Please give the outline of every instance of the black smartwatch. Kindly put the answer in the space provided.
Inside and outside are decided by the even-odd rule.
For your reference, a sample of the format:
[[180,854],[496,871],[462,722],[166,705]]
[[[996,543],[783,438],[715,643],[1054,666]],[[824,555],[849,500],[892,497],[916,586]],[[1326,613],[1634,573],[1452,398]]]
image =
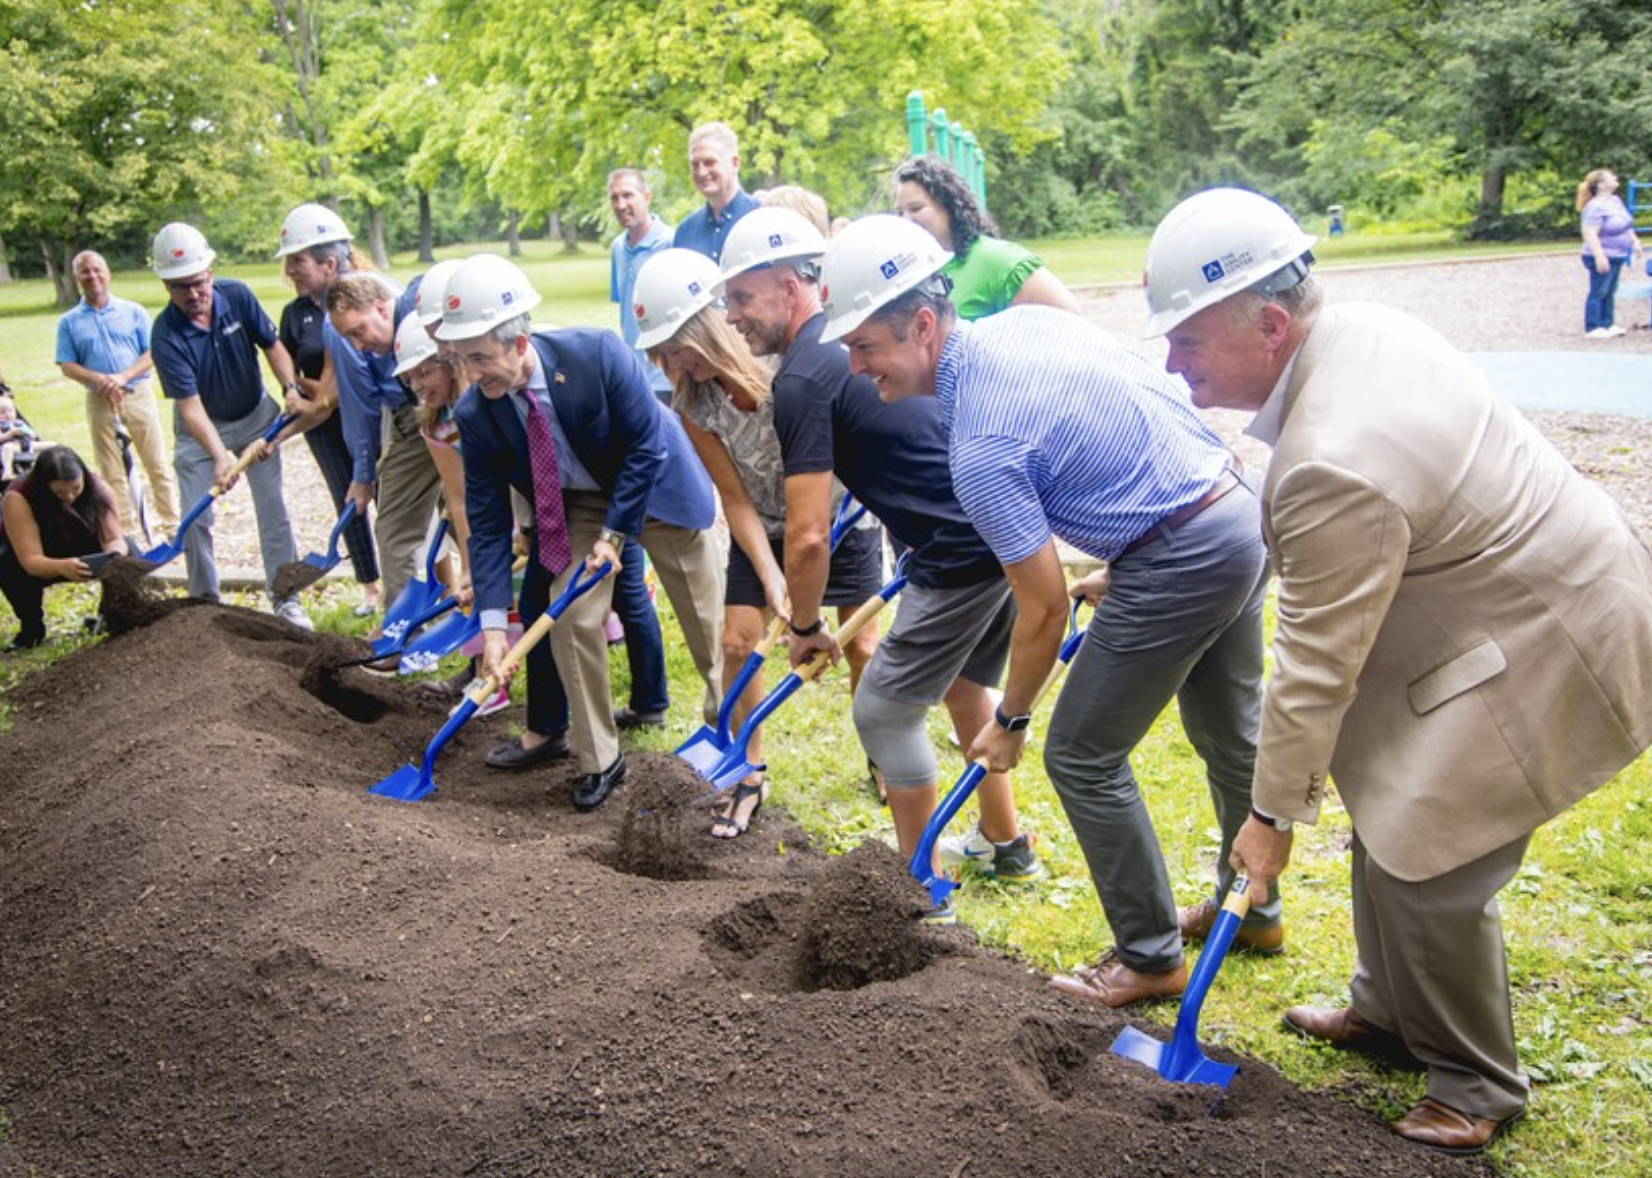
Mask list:
[[805,627],[799,627],[792,623],[788,623],[791,634],[801,638],[810,637],[820,632],[824,626],[824,617],[817,616],[815,622]]
[[994,720],[1000,727],[1009,732],[1020,732],[1025,730],[1029,727],[1032,717],[1031,713],[1021,715],[1011,716],[1006,714],[1000,706],[996,706]]
[[1277,818],[1266,814],[1253,806],[1250,814],[1259,822],[1272,828],[1281,833],[1287,833],[1293,830],[1293,821],[1286,818]]

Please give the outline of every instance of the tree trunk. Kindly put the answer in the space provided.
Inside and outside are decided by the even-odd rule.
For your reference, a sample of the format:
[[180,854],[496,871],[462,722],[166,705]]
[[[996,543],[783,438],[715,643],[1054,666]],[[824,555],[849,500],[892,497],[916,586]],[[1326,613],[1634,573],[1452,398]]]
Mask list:
[[1506,175],[1501,164],[1489,164],[1482,170],[1478,218],[1483,225],[1498,221],[1502,218]]
[[74,306],[78,300],[78,292],[68,264],[67,251],[61,257],[55,243],[49,236],[42,236],[39,240],[41,255],[48,277],[53,283],[57,307],[65,310]]
[[7,251],[3,235],[0,235],[0,284],[10,284],[13,280],[9,267]]
[[559,212],[552,211],[547,215],[547,237],[551,240],[563,238],[562,220]]
[[382,210],[377,206],[369,206],[369,237],[371,254],[374,265],[381,270],[388,270],[390,263],[384,241]]
[[418,192],[419,228],[418,247],[418,261],[428,264],[435,261],[433,251],[433,222],[430,195],[428,191],[421,188]]
[[511,258],[520,257],[522,252],[520,237],[520,213],[515,210],[511,210],[508,215],[507,232],[508,253]]
[[561,235],[563,242],[563,252],[570,254],[578,253],[577,224],[572,218],[561,222]]

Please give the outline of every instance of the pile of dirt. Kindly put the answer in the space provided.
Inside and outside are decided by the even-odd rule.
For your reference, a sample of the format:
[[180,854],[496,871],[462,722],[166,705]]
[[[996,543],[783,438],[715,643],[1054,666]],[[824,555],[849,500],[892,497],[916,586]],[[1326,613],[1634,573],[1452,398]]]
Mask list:
[[915,973],[947,949],[942,939],[928,934],[918,918],[925,908],[925,893],[909,874],[899,854],[881,842],[868,841],[828,865],[814,885],[804,913],[804,930],[799,969],[806,985],[832,990],[853,990],[874,982],[893,981]]
[[712,872],[705,833],[711,797],[709,785],[684,763],[673,758],[650,766],[647,772],[639,773],[623,796],[620,819],[609,864],[617,871],[657,880],[680,881],[708,878]]
[[100,577],[101,599],[99,612],[103,619],[104,631],[113,637],[156,623],[172,611],[186,604],[186,600],[168,595],[149,575],[155,567],[148,562],[120,555],[108,564]]
[[[893,856],[871,849],[832,862],[812,852],[774,808],[739,840],[711,840],[685,807],[681,830],[661,819],[656,844],[701,838],[702,878],[661,880],[609,865],[623,817],[651,819],[684,780],[672,757],[632,755],[629,781],[594,815],[571,810],[572,763],[522,775],[488,772],[481,760],[509,717],[471,721],[445,749],[432,798],[412,806],[367,795],[367,787],[420,753],[446,711],[404,682],[304,674],[320,640],[266,616],[199,604],[86,650],[27,680],[11,697],[16,723],[0,750],[0,1174],[526,1178],[530,1175],[1025,1174],[1106,1176],[1305,1174],[1461,1177],[1489,1172],[1402,1144],[1373,1116],[1292,1086],[1250,1062],[1218,1104],[1213,1090],[1173,1086],[1107,1050],[1122,1025],[1116,1014],[1053,994],[1030,970],[957,939],[891,981],[881,965],[895,917],[859,910],[895,885]],[[820,972],[854,966],[854,989],[821,988]]]

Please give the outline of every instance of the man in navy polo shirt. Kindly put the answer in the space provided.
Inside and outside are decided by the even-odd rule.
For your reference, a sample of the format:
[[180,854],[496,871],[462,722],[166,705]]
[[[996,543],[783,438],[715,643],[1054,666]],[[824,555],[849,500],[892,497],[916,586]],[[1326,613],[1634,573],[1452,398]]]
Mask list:
[[[1188,977],[1181,941],[1206,935],[1216,913],[1209,902],[1177,912],[1161,848],[1128,758],[1169,701],[1176,699],[1190,741],[1202,758],[1223,844],[1217,857],[1219,889],[1234,877],[1228,853],[1249,814],[1261,701],[1263,600],[1267,576],[1257,495],[1225,445],[1201,423],[1172,380],[1098,329],[1050,307],[1018,307],[974,323],[959,322],[940,271],[951,258],[920,225],[887,215],[856,221],[835,238],[825,258],[827,336],[844,341],[852,367],[876,381],[886,401],[938,405],[949,432],[951,474],[960,502],[1005,569],[1020,609],[1001,707],[969,741],[968,754],[1006,771],[1020,760],[1032,708],[1062,644],[1068,592],[1056,539],[1109,564],[1108,583],[1076,584],[1073,591],[1099,603],[1061,691],[1047,738],[1045,766],[1085,855],[1115,944],[1095,966],[1051,981],[1056,989],[1112,1007],[1181,995]],[[1235,947],[1271,955],[1283,948],[1278,897],[1254,905],[1236,937]]]
[[689,138],[689,159],[694,186],[706,199],[706,204],[685,218],[676,230],[673,244],[677,247],[692,249],[720,262],[728,231],[746,214],[759,207],[759,202],[741,188],[738,178],[740,162],[737,136],[725,123],[713,122],[696,127]]
[[70,268],[82,293],[81,302],[58,320],[55,360],[64,374],[87,389],[86,408],[98,470],[113,490],[125,535],[139,535],[138,520],[129,491],[117,423],[123,424],[148,477],[158,529],[170,538],[180,522],[173,473],[166,459],[158,406],[151,387],[150,321],[147,312],[138,304],[110,294],[110,271],[101,254],[88,250],[75,255]]
[[352,464],[352,480],[348,493],[363,514],[376,495],[378,507],[375,529],[383,580],[383,601],[392,606],[418,567],[419,547],[426,537],[441,490],[440,477],[419,430],[416,399],[395,375],[394,338],[402,320],[415,309],[420,283],[418,277],[400,294],[378,274],[354,273],[337,278],[328,288],[324,337],[337,387],[342,425]]
[[[256,355],[261,350],[272,373],[285,389],[296,388],[295,370],[271,320],[246,285],[234,280],[215,281],[211,266],[215,254],[193,226],[173,222],[159,231],[152,246],[153,268],[164,283],[170,300],[155,321],[151,340],[154,361],[165,395],[175,406],[175,465],[182,502],[191,506],[215,487],[228,491],[236,452],[254,444],[281,413],[278,404],[264,393]],[[280,566],[298,559],[283,495],[280,454],[276,450],[246,471],[253,499],[266,581],[277,615],[306,629],[314,628],[294,597],[274,600],[273,581]],[[190,595],[217,602],[219,591],[209,508],[185,534],[185,553]]]

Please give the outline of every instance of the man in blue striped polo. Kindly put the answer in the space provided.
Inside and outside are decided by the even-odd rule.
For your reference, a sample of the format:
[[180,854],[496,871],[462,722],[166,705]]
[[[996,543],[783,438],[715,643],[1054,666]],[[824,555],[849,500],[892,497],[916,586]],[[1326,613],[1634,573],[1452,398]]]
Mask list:
[[[1006,571],[1018,608],[1005,698],[967,752],[1006,772],[1020,760],[1035,697],[1053,666],[1062,639],[1068,594],[1056,539],[1108,563],[1107,586],[1075,584],[1074,593],[1101,598],[1051,718],[1044,763],[1085,854],[1115,945],[1096,965],[1051,981],[1057,989],[1114,1007],[1181,994],[1188,976],[1180,941],[1206,931],[1216,912],[1208,901],[1177,913],[1163,857],[1128,756],[1173,697],[1191,741],[1203,760],[1222,837],[1219,887],[1231,878],[1228,849],[1249,813],[1262,677],[1262,605],[1267,575],[1256,495],[1225,445],[1199,421],[1170,379],[1097,328],[1048,307],[1015,308],[977,324],[958,321],[939,271],[950,258],[922,228],[887,215],[858,221],[833,240],[824,261],[826,337],[845,343],[853,370],[875,381],[884,400],[935,396],[950,429],[950,461],[957,498]],[[1278,953],[1284,938],[1277,894],[1248,917],[1236,943],[1255,952]]]

